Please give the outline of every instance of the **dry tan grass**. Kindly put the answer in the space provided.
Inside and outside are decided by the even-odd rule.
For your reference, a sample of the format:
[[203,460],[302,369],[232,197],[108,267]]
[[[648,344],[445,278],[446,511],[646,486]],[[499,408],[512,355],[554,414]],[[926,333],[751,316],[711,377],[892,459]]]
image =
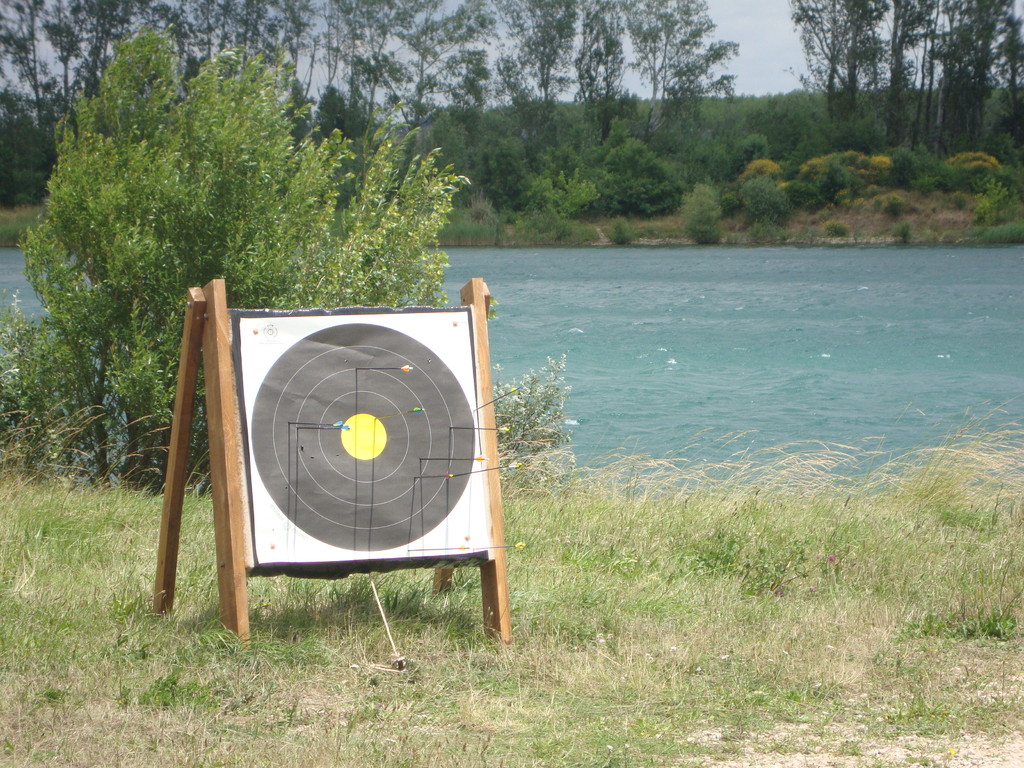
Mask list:
[[[941,193],[926,194],[900,190],[895,193],[906,201],[906,211],[899,217],[890,216],[880,209],[880,201],[885,197],[855,199],[850,205],[830,206],[818,211],[797,211],[789,223],[790,241],[805,242],[828,242],[838,244],[855,243],[893,242],[899,239],[894,233],[897,224],[907,224],[909,228],[911,242],[959,242],[965,240],[973,222],[974,200],[961,194],[958,203],[953,194]],[[840,238],[830,237],[825,230],[824,224],[831,221],[843,223],[849,229],[848,236]]]

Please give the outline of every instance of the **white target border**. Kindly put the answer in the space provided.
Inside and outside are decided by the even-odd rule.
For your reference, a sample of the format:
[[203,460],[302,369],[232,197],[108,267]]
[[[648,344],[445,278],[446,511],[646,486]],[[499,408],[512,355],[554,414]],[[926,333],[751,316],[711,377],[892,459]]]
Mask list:
[[474,449],[480,456],[481,445],[471,307],[409,308],[394,310],[357,308],[323,311],[302,311],[292,314],[239,312],[236,328],[242,416],[245,423],[245,447],[250,502],[248,567],[262,568],[383,561],[442,559],[485,554],[492,546],[488,489],[482,471],[473,471],[463,494],[447,517],[426,535],[398,548],[376,551],[355,551],[325,543],[301,530],[273,500],[257,467],[252,445],[262,436],[253,430],[252,418],[259,389],[275,363],[294,345],[310,335],[327,328],[351,324],[366,324],[387,328],[406,335],[422,344],[449,368],[468,401],[475,428]]

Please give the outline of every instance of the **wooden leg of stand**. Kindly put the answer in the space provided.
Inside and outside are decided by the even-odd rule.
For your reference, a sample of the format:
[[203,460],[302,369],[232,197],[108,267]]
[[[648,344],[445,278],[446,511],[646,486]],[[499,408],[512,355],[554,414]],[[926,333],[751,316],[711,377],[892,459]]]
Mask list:
[[448,568],[437,568],[434,572],[434,578],[433,585],[434,593],[437,594],[450,588],[453,581],[454,569]]
[[240,424],[230,343],[230,329],[224,281],[217,278],[203,288],[207,299],[207,319],[204,341],[204,366],[205,370],[216,549],[221,619],[224,626],[233,631],[244,641],[249,638],[249,624],[245,559],[243,507],[245,496],[242,472]]
[[505,554],[502,549],[497,556],[481,565],[481,583],[485,629],[487,633],[506,644],[512,644],[512,634],[508,585]]
[[163,614],[173,609],[182,511],[185,490],[189,443],[191,437],[198,372],[200,361],[206,306],[205,296],[199,288],[190,288],[185,319],[165,481],[163,507],[158,548],[157,569],[153,605],[154,613]]
[[[504,521],[499,471],[487,471],[486,476],[490,514],[492,548],[489,554],[489,560],[481,566],[481,583],[485,631],[509,645],[512,641],[509,588],[508,584],[506,552],[504,546]],[[493,391],[487,327],[487,315],[490,302],[490,292],[481,278],[473,278],[462,289],[460,294],[463,305],[473,307],[474,339],[476,354],[478,400],[484,404],[480,407],[481,439],[488,470],[497,470],[499,466],[496,423],[493,402]]]

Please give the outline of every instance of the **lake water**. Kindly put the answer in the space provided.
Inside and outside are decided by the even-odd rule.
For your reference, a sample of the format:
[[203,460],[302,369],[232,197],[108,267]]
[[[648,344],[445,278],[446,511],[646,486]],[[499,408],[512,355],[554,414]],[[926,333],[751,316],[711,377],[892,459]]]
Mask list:
[[[503,366],[503,380],[544,365],[548,356],[567,355],[566,380],[573,387],[567,408],[575,451],[584,463],[618,452],[718,460],[736,452],[810,440],[898,452],[934,444],[973,418],[988,417],[990,426],[1024,422],[1024,247],[735,248],[607,247],[602,248],[451,249],[447,286],[450,297],[471,277],[483,277],[499,303],[490,330],[493,361]],[[38,311],[38,304],[21,275],[21,254],[15,249],[0,249],[0,291],[19,289],[25,311]],[[743,434],[726,445],[727,436]]]
[[[988,416],[991,427],[1024,421],[1024,248],[925,247],[801,248],[612,247],[549,249],[450,249],[449,295],[471,276],[483,277],[500,305],[491,329],[492,357],[511,374],[544,365],[547,356],[567,355],[566,379],[573,388],[567,409],[577,453],[586,461],[619,451],[665,457],[677,454],[719,460],[741,449],[757,449],[799,441],[821,441],[896,452],[936,444],[971,419]],[[739,433],[744,437],[724,446],[723,437]]]

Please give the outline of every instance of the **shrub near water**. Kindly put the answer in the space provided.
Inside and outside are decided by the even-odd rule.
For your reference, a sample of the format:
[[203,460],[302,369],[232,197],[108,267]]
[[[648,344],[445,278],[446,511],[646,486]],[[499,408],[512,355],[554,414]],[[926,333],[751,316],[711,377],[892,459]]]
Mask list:
[[[248,308],[308,306],[434,304],[440,302],[445,254],[432,248],[462,179],[437,166],[434,152],[412,159],[408,142],[384,126],[368,138],[357,174],[349,145],[337,132],[320,143],[292,137],[295,105],[290,101],[291,73],[229,50],[209,60],[185,83],[170,39],[148,32],[120,46],[94,97],[83,97],[60,132],[60,161],[50,181],[47,219],[24,238],[25,272],[47,312],[33,321],[11,309],[0,324],[0,402],[13,417],[0,416],[0,424],[13,429],[27,415],[44,435],[51,425],[84,413],[89,426],[49,446],[63,464],[94,480],[159,484],[175,383],[186,289],[224,277],[231,306]],[[337,210],[339,186],[344,177],[351,193],[343,209]],[[192,456],[203,457],[205,432],[198,426]]]
[[829,220],[823,223],[823,229],[826,235],[831,238],[846,238],[849,234],[849,228],[844,222],[836,220]]
[[36,225],[42,220],[43,210],[40,206],[21,206],[9,209],[0,209],[0,246],[15,246],[23,233],[31,227]]
[[740,192],[746,213],[752,223],[773,227],[780,227],[788,221],[791,211],[789,200],[784,190],[780,188],[778,184],[770,178],[765,176],[757,176],[743,183]]
[[685,231],[688,237],[699,244],[711,244],[718,243],[721,238],[721,232],[719,224],[722,214],[722,209],[719,203],[718,195],[714,188],[706,184],[699,184],[684,198],[682,212],[685,222]]

